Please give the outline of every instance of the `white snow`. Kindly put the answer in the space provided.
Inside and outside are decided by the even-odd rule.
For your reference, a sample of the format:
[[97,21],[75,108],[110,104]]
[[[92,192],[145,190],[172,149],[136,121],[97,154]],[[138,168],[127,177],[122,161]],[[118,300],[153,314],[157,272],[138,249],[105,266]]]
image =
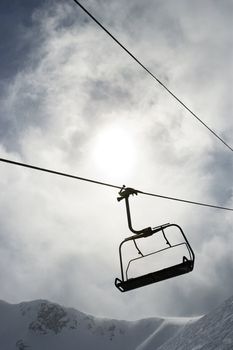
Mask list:
[[233,350],[233,296],[227,300],[221,305],[211,312],[205,316],[204,316],[195,322],[187,325],[175,336],[167,342],[161,346],[158,350],[217,350]]
[[107,350],[128,349],[126,350],[144,349],[146,344],[151,341],[162,343],[166,333],[169,338],[174,335],[179,327],[183,327],[187,320],[183,320],[178,326],[175,321],[166,321],[160,318],[152,318],[133,321],[114,320],[94,317],[83,313],[73,309],[68,309],[56,304],[40,300],[13,305],[3,302],[0,303],[0,349],[9,350],[15,349],[20,350],[28,349],[41,350],[62,350],[67,349],[71,350],[78,349],[84,350],[96,349]]
[[12,305],[1,300],[0,304],[0,349],[5,350],[42,350],[66,350],[89,350],[93,349],[110,350],[205,350],[233,350],[233,297],[207,315],[200,318],[151,318],[134,321],[128,321],[100,318],[85,314],[74,309],[66,308],[45,300],[39,300]]

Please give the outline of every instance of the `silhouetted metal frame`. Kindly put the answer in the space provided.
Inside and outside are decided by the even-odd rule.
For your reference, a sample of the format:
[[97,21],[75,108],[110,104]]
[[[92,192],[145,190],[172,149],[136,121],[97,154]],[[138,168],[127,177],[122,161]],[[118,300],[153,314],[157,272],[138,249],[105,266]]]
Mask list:
[[[118,286],[117,282],[123,283],[128,281],[128,270],[131,263],[136,260],[141,259],[154,254],[174,248],[178,246],[185,245],[189,253],[189,261],[184,255],[183,259],[183,263],[185,259],[191,263],[191,267],[190,272],[193,268],[195,259],[195,255],[182,229],[179,225],[167,223],[153,228],[149,227],[140,230],[136,230],[132,227],[132,223],[129,202],[129,195],[138,193],[133,189],[128,189],[123,187],[124,191],[121,190],[119,194],[122,196],[118,198],[118,201],[125,199],[126,208],[128,225],[129,229],[134,233],[134,236],[128,237],[122,241],[119,247],[120,267],[121,271],[121,275],[122,281],[117,278],[115,280],[115,285],[119,290],[124,291]],[[154,235],[161,231],[165,240],[169,247],[164,248],[145,255],[143,255],[137,246],[136,240]],[[124,243],[129,241],[133,241],[137,250],[138,250],[141,255],[140,257],[134,258],[129,261],[126,269],[124,274],[123,260],[122,257],[122,247]],[[180,232],[182,236],[184,241],[180,243],[171,245],[166,236],[164,230],[169,227],[177,227]]]
[[[195,259],[195,255],[184,233],[182,229],[179,225],[175,224],[165,224],[166,228],[171,227],[177,227],[179,230],[184,240],[185,241],[177,244],[174,244],[168,247],[154,251],[154,252],[138,257],[129,260],[129,261],[125,270],[125,274],[124,271],[122,253],[122,247],[124,243],[135,240],[148,237],[148,235],[143,233],[136,236],[132,236],[128,237],[122,241],[119,247],[120,265],[122,282],[124,282],[128,280],[127,272],[131,263],[136,260],[142,259],[148,256],[155,254],[183,245],[185,245],[189,254],[190,261],[194,264]],[[160,228],[158,227],[155,228],[155,232],[152,228],[152,233],[150,234],[151,236],[158,232],[163,230],[165,225],[161,225]]]

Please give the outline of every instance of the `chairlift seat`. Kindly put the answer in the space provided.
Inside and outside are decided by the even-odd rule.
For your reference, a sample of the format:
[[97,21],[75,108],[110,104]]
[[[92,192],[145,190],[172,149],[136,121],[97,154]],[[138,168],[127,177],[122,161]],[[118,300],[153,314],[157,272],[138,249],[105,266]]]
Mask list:
[[187,273],[193,270],[193,261],[191,260],[183,259],[185,260],[181,263],[167,268],[161,269],[161,270],[137,277],[128,279],[124,281],[123,281],[118,278],[115,279],[115,286],[122,292],[128,291],[148,285],[154,283],[162,281],[171,278]]

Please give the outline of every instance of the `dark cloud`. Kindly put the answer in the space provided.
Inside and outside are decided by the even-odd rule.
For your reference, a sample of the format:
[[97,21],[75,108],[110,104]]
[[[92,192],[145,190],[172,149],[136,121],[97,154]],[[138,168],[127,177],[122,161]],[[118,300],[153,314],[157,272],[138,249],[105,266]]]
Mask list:
[[207,176],[209,175],[209,181],[208,185],[209,187],[209,191],[216,202],[220,203],[221,205],[226,206],[230,203],[232,198],[232,183],[233,165],[232,158],[230,152],[216,150],[212,153],[204,165],[204,169]]
[[[2,0],[0,7],[0,43],[1,41],[0,49],[1,61],[0,72],[1,78],[6,81],[14,76],[18,72],[27,65],[28,53],[34,48],[34,41],[32,37],[25,35],[30,32],[33,24],[32,15],[36,8],[40,8],[44,1],[29,0],[21,1],[17,0],[11,1]],[[36,42],[38,38],[34,38]]]

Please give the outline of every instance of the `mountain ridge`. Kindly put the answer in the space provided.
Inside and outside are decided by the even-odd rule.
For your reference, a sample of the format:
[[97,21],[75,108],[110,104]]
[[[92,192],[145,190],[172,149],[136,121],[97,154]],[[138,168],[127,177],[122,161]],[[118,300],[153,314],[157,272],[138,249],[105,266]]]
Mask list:
[[[71,350],[79,348],[83,350],[87,349],[98,348],[112,350],[121,349],[134,350],[142,344],[156,332],[160,334],[160,330],[173,325],[173,321],[165,321],[169,324],[164,325],[165,319],[159,318],[151,318],[134,321],[127,321],[95,317],[71,308],[66,308],[46,300],[36,300],[29,302],[22,302],[18,304],[12,304],[2,301],[0,303],[0,345],[4,346],[4,350],[18,350],[31,349],[38,350],[42,348],[44,350],[56,348],[56,350],[61,350],[69,348]],[[183,319],[178,326],[169,333],[171,337],[182,327],[187,323],[188,319]]]
[[60,350],[75,350],[79,349],[84,350],[96,349],[107,350],[188,350],[233,350],[233,296],[206,315],[195,318],[164,318],[154,317],[133,321],[128,321],[97,317],[84,313],[73,308],[67,308],[43,299],[13,304],[8,303],[0,300],[0,348],[4,350],[49,350],[53,349]]
[[206,315],[202,317],[192,324],[188,324],[177,334],[171,339],[170,339],[160,347],[156,350],[184,350],[188,349],[203,350],[233,350],[233,296],[232,296]]

